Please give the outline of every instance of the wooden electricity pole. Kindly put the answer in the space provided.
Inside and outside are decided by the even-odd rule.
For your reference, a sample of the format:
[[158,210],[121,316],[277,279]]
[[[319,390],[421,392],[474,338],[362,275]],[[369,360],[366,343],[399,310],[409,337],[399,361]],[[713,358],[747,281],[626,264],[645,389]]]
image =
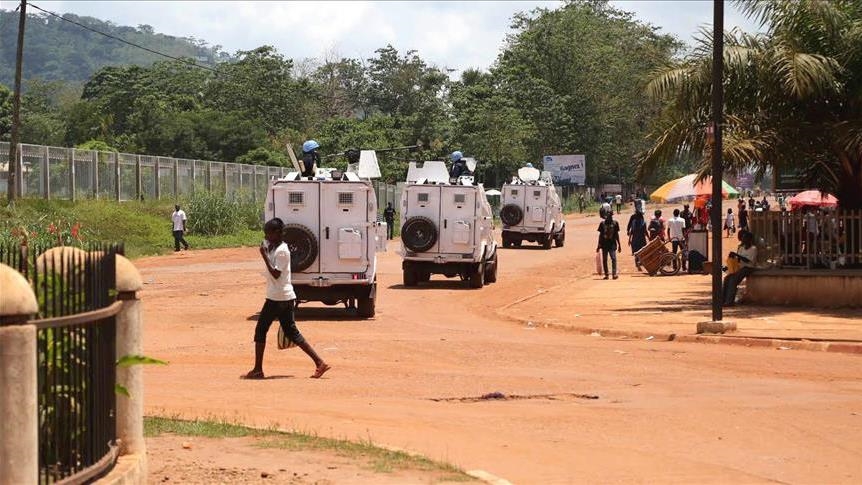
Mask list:
[[20,136],[20,116],[21,86],[23,51],[24,35],[26,12],[26,0],[21,0],[19,7],[20,11],[17,42],[16,65],[14,84],[13,105],[11,136],[9,154],[7,194],[7,198],[11,203],[16,198],[18,190],[18,162],[20,158],[19,150]]

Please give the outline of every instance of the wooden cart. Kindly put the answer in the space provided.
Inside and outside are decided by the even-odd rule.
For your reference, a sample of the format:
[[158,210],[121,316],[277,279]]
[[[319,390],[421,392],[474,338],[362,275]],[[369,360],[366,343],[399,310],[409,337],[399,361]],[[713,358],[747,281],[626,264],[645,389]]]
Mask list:
[[644,267],[650,276],[654,276],[660,274],[668,276],[678,274],[681,268],[681,261],[677,255],[671,252],[660,238],[656,238],[651,241],[641,249],[634,254],[639,260],[642,267]]

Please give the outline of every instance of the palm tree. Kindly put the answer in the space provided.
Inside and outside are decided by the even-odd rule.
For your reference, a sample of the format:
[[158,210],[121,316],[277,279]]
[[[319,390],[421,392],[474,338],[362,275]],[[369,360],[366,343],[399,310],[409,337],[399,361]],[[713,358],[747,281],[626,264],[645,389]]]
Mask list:
[[[755,169],[762,175],[765,170],[800,170],[809,183],[836,194],[843,209],[862,209],[862,2],[855,0],[750,0],[736,2],[742,11],[766,28],[766,34],[752,35],[735,30],[725,33],[725,114],[723,155],[727,171]],[[682,60],[656,73],[648,86],[648,94],[663,105],[657,129],[650,135],[654,146],[639,156],[638,176],[644,177],[661,165],[692,153],[701,157],[701,175],[709,175],[709,156],[705,132],[710,120],[712,39],[708,32],[702,31],[692,52]]]

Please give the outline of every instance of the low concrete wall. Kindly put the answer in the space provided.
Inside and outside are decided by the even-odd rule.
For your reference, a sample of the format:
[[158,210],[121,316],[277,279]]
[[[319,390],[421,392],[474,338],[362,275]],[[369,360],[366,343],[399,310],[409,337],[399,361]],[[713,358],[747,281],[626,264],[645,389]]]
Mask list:
[[765,305],[800,306],[807,306],[825,308],[850,307],[862,307],[862,271],[845,270],[841,271],[817,270],[810,271],[802,270],[766,270],[753,273],[746,280],[746,291],[744,297],[746,303]]

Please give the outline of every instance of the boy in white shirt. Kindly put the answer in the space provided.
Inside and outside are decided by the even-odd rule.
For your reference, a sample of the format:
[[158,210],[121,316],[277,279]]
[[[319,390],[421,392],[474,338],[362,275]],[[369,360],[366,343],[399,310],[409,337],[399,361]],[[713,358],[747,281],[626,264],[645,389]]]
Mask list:
[[264,225],[265,241],[259,249],[267,270],[266,278],[267,282],[266,299],[259,316],[254,335],[255,347],[255,361],[254,368],[242,377],[248,379],[264,379],[262,365],[266,344],[266,335],[273,321],[278,318],[285,335],[308,355],[314,362],[316,369],[311,378],[319,378],[331,368],[318,355],[297,329],[293,311],[296,295],[291,284],[290,253],[288,246],[282,239],[284,224],[280,218],[274,218]]

